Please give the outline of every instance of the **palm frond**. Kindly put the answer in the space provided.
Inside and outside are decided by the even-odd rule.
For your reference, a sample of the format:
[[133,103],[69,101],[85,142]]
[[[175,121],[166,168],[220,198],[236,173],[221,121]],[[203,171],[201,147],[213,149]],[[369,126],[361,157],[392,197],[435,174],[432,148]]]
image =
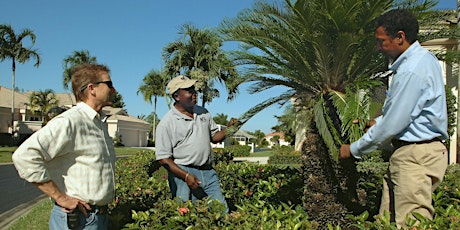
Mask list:
[[315,105],[313,106],[313,110],[315,123],[319,133],[334,159],[338,160],[338,155],[339,151],[337,146],[339,146],[343,143],[336,143],[335,140],[334,136],[330,131],[327,119],[327,112],[324,106],[324,102],[325,102],[322,96],[318,96]]

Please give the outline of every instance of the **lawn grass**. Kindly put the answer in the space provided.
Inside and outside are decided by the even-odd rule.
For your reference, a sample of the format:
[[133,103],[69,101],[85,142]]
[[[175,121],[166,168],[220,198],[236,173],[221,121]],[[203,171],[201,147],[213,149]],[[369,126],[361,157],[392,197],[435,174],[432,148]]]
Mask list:
[[[0,146],[0,163],[11,163],[12,161],[11,157],[12,157],[13,152],[18,148],[16,147],[10,147]],[[145,150],[145,149],[140,148],[120,147],[115,147],[115,151],[117,156],[128,156],[133,155],[140,151]]]
[[8,230],[25,230],[23,229],[32,230],[45,230],[50,229],[48,225],[50,214],[54,204],[50,199],[45,199],[36,205],[25,215],[21,217],[9,226]]
[[251,157],[269,157],[274,155],[275,153],[272,151],[266,150],[268,151],[263,151],[251,153],[250,156]]
[[13,152],[18,148],[16,147],[12,147],[0,146],[0,163],[12,162],[12,161],[11,157]]

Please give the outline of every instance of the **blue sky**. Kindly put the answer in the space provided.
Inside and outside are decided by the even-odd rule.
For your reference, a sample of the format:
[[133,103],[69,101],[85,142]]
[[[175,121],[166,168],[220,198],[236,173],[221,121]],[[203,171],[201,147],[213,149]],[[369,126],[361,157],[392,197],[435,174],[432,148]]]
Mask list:
[[[145,75],[152,69],[160,69],[163,64],[161,55],[163,47],[179,38],[178,30],[184,23],[190,23],[199,28],[210,28],[218,26],[222,19],[235,17],[241,10],[252,7],[254,0],[167,0],[151,1],[147,0],[127,1],[90,0],[68,1],[58,0],[36,1],[17,0],[13,1],[1,0],[0,24],[11,24],[17,33],[26,28],[33,30],[37,38],[34,46],[41,56],[41,65],[37,68],[33,67],[33,59],[25,64],[18,64],[16,70],[16,86],[22,91],[51,89],[58,93],[65,92],[62,86],[62,60],[77,50],[89,50],[91,55],[97,57],[98,62],[109,66],[115,87],[123,97],[129,114],[135,116],[143,114],[148,115],[153,111],[153,105],[144,102],[142,95],[135,94]],[[227,102],[225,92],[221,90],[221,97],[205,107],[213,114],[222,113],[232,117],[239,117],[250,108],[273,95],[280,93],[280,88],[254,95],[248,94],[245,89],[247,85],[243,85],[239,95],[232,102]],[[259,129],[268,134],[277,121],[273,115],[281,115],[285,109],[274,105],[257,114],[243,126],[244,130],[253,131]],[[0,63],[0,85],[11,89],[11,60]],[[440,0],[438,7],[442,9],[456,9],[456,0]],[[166,113],[168,109],[164,98],[160,98],[157,107],[157,112],[160,118]]]

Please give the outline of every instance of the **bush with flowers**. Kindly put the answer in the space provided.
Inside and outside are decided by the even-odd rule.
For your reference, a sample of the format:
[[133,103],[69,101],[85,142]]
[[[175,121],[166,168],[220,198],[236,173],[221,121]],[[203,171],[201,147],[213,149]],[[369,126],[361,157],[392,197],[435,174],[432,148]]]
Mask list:
[[[167,180],[167,171],[155,162],[154,151],[141,151],[135,156],[118,160],[117,165],[117,182],[116,201],[110,205],[111,211],[110,215],[111,229],[259,229],[341,229],[341,226],[319,226],[317,222],[312,222],[302,206],[303,192],[303,182],[300,171],[294,168],[281,168],[271,165],[261,165],[250,163],[228,163],[223,161],[216,164],[215,168],[220,178],[222,188],[230,208],[230,214],[225,213],[223,205],[215,201],[211,201],[206,199],[195,203],[179,201],[171,198]],[[435,207],[435,219],[427,220],[419,217],[420,226],[412,229],[460,229],[460,167],[456,165],[450,165],[442,184],[436,191],[433,196]],[[351,229],[396,229],[395,224],[390,222],[388,218],[372,219],[367,211],[360,215],[347,217],[354,223]],[[379,186],[364,186],[365,180],[359,187],[367,189],[366,194],[374,194],[378,193]],[[367,208],[372,211],[372,206]],[[411,225],[416,224],[412,220]]]

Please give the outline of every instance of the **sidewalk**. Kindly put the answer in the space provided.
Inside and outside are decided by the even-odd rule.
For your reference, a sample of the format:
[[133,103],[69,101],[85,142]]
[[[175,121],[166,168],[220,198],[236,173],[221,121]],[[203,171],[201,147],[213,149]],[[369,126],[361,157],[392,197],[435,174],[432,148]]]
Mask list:
[[46,199],[50,199],[44,194],[40,196],[31,201],[20,205],[0,215],[0,230],[5,230],[9,228],[13,223],[21,217],[25,215],[30,211],[34,208],[33,207],[42,201]]
[[243,162],[247,161],[248,162],[252,162],[262,164],[267,164],[269,159],[269,157],[234,157],[233,161]]

